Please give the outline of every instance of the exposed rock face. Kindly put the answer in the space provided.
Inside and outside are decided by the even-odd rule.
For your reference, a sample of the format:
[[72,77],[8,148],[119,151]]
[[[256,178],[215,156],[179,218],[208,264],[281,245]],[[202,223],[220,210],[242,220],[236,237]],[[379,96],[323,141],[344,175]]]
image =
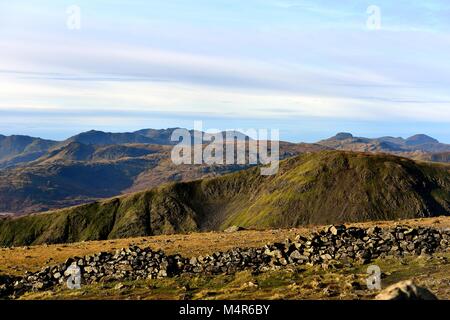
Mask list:
[[245,228],[238,226],[231,226],[224,230],[224,232],[229,233],[237,232],[240,231],[245,230]]
[[410,280],[402,281],[388,287],[378,294],[376,297],[377,300],[437,300],[437,297],[431,292],[428,289],[418,286]]
[[[320,265],[324,268],[338,267],[341,263],[367,263],[374,259],[393,256],[431,254],[437,251],[449,250],[450,230],[442,230],[430,228],[399,226],[387,229],[376,227],[365,229],[353,227],[347,228],[342,225],[328,227],[307,237],[298,236],[293,240],[288,239],[281,243],[272,243],[260,248],[235,248],[225,252],[217,252],[210,255],[187,258],[177,255],[167,255],[163,252],[135,246],[118,250],[114,253],[103,252],[83,257],[70,258],[58,265],[44,267],[40,272],[26,273],[24,277],[15,279],[10,278],[0,279],[0,296],[17,296],[27,291],[45,290],[57,285],[65,285],[69,276],[65,271],[74,264],[80,268],[82,284],[109,281],[133,280],[170,277],[185,273],[213,275],[225,273],[229,274],[248,269],[257,272],[279,269],[289,265]],[[410,286],[391,289],[390,297],[426,297],[425,293]]]

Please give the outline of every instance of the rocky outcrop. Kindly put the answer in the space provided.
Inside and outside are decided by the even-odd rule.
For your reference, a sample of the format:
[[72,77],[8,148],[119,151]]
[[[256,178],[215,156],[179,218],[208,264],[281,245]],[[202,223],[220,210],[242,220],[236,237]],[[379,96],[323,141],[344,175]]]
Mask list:
[[27,291],[45,290],[60,285],[65,285],[69,277],[68,270],[69,266],[77,266],[81,273],[81,284],[111,281],[133,280],[170,277],[185,273],[212,275],[225,273],[230,274],[243,270],[250,270],[260,272],[298,265],[319,265],[325,268],[332,268],[344,263],[368,263],[374,259],[392,256],[416,255],[431,254],[437,251],[449,250],[450,229],[442,230],[431,228],[401,226],[385,229],[374,227],[367,229],[341,226],[327,226],[324,230],[305,236],[298,235],[294,240],[288,239],[281,243],[272,243],[259,248],[237,248],[224,252],[217,252],[210,255],[187,258],[180,255],[167,255],[163,252],[134,246],[118,250],[114,253],[103,252],[83,257],[70,258],[58,265],[45,267],[40,271],[33,273],[27,273],[21,278],[0,280],[0,296],[17,296]]
[[437,298],[432,292],[425,288],[419,286],[410,280],[405,280],[407,281],[402,281],[388,287],[378,294],[375,298],[377,300],[437,300]]
[[231,226],[225,229],[224,232],[228,233],[232,233],[240,231],[246,230],[245,228],[238,226],[234,226],[236,225],[232,226]]

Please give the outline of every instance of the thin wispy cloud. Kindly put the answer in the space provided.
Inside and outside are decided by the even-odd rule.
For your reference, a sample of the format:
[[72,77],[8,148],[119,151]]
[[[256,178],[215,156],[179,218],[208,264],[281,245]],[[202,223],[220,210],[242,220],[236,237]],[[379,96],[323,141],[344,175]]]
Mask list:
[[[367,30],[366,23],[368,2],[302,1],[277,0],[219,1],[188,2],[182,1],[76,1],[81,10],[81,30],[67,30],[66,23],[68,2],[39,1],[6,3],[0,4],[0,113],[0,125],[5,133],[17,130],[15,111],[57,111],[77,113],[77,119],[93,119],[92,111],[103,116],[102,127],[116,125],[117,111],[133,114],[141,112],[148,115],[149,126],[159,123],[151,117],[179,116],[181,123],[190,116],[210,115],[223,120],[223,127],[227,127],[231,115],[236,119],[260,119],[262,125],[271,126],[271,119],[288,119],[293,122],[311,117],[327,121],[334,119],[337,127],[344,121],[371,121],[378,124],[380,131],[394,135],[402,123],[420,122],[450,124],[450,64],[448,57],[450,42],[448,17],[450,6],[446,1],[377,1],[382,13],[382,29],[378,31]],[[450,140],[450,134],[431,125],[428,133]],[[39,118],[34,113],[28,119],[30,126],[39,127]],[[348,130],[359,130],[353,124]],[[143,123],[130,125],[130,130]]]

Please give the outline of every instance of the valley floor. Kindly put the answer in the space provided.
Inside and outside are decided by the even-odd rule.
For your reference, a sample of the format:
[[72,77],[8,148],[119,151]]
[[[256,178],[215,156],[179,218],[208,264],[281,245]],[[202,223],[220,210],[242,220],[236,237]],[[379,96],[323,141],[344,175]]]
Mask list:
[[[192,276],[184,275],[172,278],[143,280],[130,282],[114,282],[83,286],[81,290],[58,289],[54,291],[28,293],[20,298],[25,299],[371,299],[377,293],[367,289],[366,283],[367,273],[367,265],[354,265],[332,270],[324,270],[318,266],[310,267],[304,266],[283,268],[279,270],[256,274],[246,271],[231,275],[207,276]],[[236,247],[257,247],[269,242],[281,241],[287,238],[293,238],[299,234],[306,234],[322,227],[318,227],[278,230],[250,230],[231,233],[218,232],[160,236],[140,238],[85,242],[81,243],[9,248],[0,248],[0,274],[20,275],[27,271],[36,271],[45,265],[52,265],[63,261],[69,257],[78,256],[104,251],[111,251],[134,244],[138,246],[164,250],[168,254],[179,253],[185,256],[203,255]],[[436,253],[432,256],[408,256],[401,258],[378,259],[369,264],[381,267],[383,287],[402,280],[413,279],[433,292],[441,299],[450,299],[450,253]],[[431,226],[435,228],[450,228],[450,216],[436,218],[418,219],[390,222],[377,222],[348,224],[354,226],[393,226],[397,224],[415,226]]]

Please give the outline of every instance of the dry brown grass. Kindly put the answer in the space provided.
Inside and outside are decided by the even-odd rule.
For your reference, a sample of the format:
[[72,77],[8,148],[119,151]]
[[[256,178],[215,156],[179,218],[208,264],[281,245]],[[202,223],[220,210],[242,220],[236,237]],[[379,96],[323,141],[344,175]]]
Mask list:
[[[123,239],[84,242],[68,244],[45,245],[25,247],[5,248],[0,249],[0,274],[10,274],[19,275],[27,271],[35,271],[46,265],[52,265],[65,261],[68,257],[85,255],[103,251],[113,251],[133,244],[154,249],[161,249],[170,254],[179,253],[187,257],[208,254],[218,251],[223,251],[236,247],[255,247],[262,246],[268,242],[281,241],[287,238],[293,238],[298,234],[307,234],[324,226],[315,226],[292,229],[260,230],[250,230],[233,233],[215,232],[170,235]],[[440,228],[450,228],[450,217],[439,217],[396,221],[385,221],[349,224],[347,226],[354,226],[367,227],[375,225],[387,227],[397,224],[405,224],[413,226],[432,226]]]

